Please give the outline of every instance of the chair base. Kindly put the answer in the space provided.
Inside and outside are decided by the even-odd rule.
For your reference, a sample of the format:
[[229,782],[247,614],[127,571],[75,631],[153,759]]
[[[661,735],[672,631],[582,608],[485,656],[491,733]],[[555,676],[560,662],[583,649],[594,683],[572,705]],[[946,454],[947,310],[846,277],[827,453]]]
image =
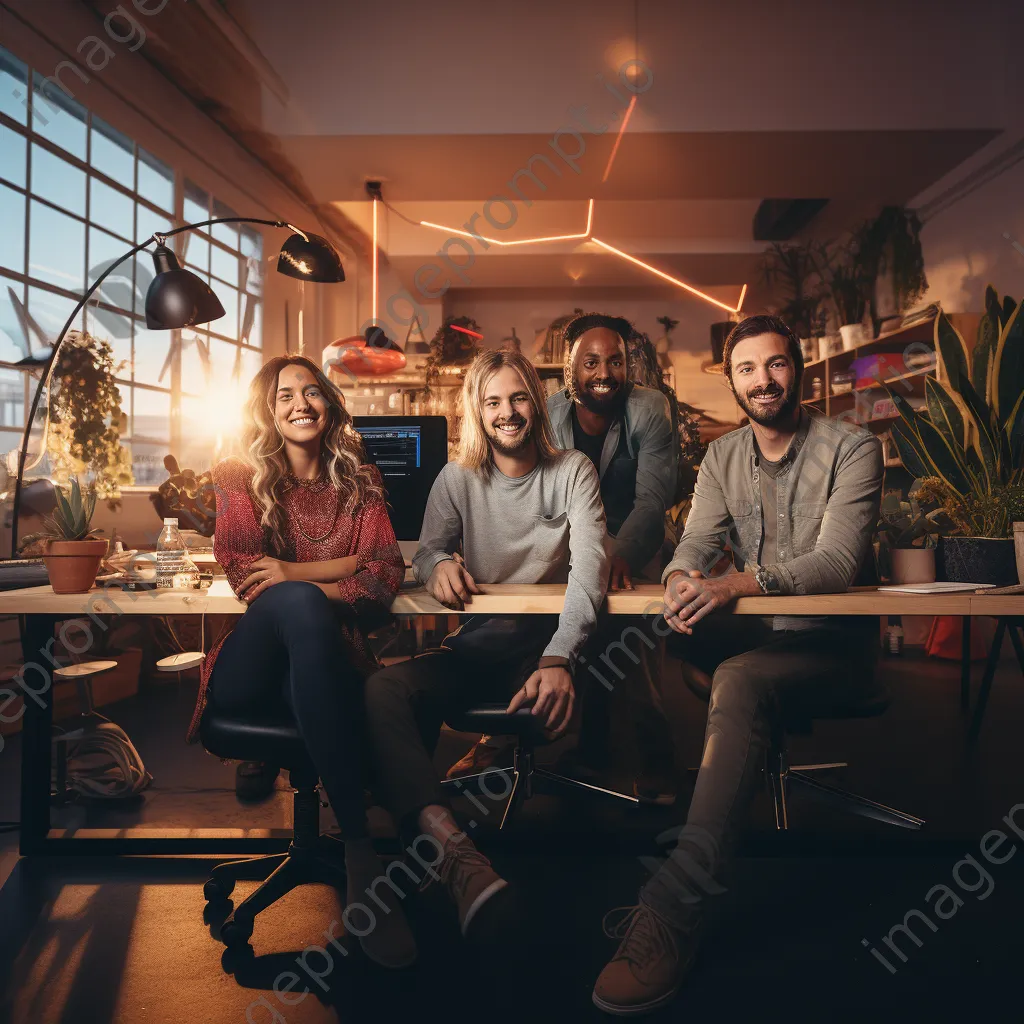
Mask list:
[[[640,803],[636,797],[588,783],[535,766],[533,750],[525,746],[516,746],[512,766],[490,768],[475,774],[441,781],[443,786],[453,787],[461,792],[466,791],[471,802],[486,815],[487,809],[475,797],[480,794],[493,800],[507,798],[498,829],[504,829],[511,816],[524,801],[533,795],[534,783],[539,780],[547,784],[586,791],[635,804]],[[507,779],[511,774],[511,784],[504,793],[495,793],[487,786],[486,779],[501,776]]]
[[237,880],[255,874],[258,878],[268,866],[272,871],[259,886],[237,906],[221,927],[221,939],[227,947],[245,946],[252,935],[256,916],[298,886],[309,883],[321,883],[331,885],[344,891],[347,879],[343,861],[344,845],[340,840],[324,835],[312,849],[291,845],[286,853],[226,862],[214,868],[203,890],[204,896],[209,903],[224,900],[230,896]]
[[899,810],[819,781],[809,773],[815,771],[846,767],[846,762],[838,762],[806,765],[788,766],[785,761],[785,755],[777,752],[770,756],[770,762],[767,771],[774,807],[777,830],[789,830],[788,791],[791,784],[798,784],[813,796],[839,809],[899,827],[918,830],[925,824],[924,820]]

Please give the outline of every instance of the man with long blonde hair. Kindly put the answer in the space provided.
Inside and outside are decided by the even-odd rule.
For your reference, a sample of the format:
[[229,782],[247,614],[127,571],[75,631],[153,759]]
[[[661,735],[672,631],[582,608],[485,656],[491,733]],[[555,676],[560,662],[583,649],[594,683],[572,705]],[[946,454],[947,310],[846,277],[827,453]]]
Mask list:
[[432,837],[444,854],[436,871],[455,902],[463,935],[506,885],[454,821],[430,758],[446,713],[487,700],[508,702],[509,713],[529,705],[553,736],[562,734],[569,723],[574,707],[573,669],[577,656],[592,631],[605,594],[608,571],[605,519],[596,469],[584,453],[558,450],[553,441],[540,382],[532,364],[519,353],[491,351],[479,355],[468,371],[462,392],[463,416],[459,456],[440,473],[430,493],[413,568],[418,579],[444,606],[461,609],[471,605],[480,583],[566,583],[566,595],[561,615],[514,618],[472,616],[436,650],[373,674],[366,684],[367,709],[380,797],[405,831]]

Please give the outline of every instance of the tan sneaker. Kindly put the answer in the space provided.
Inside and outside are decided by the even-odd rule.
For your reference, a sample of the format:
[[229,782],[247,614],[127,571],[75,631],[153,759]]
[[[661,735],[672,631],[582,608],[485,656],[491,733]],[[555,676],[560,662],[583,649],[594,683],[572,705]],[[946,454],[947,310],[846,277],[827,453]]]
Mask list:
[[[459,841],[451,837],[445,844],[442,862],[435,870],[440,883],[445,886],[457,909],[461,932],[465,937],[473,920],[485,904],[497,893],[509,884],[494,871],[489,861],[472,843],[467,837],[463,836]],[[429,875],[422,888],[431,884]]]
[[[481,773],[495,766],[510,751],[513,744],[509,740],[483,735],[462,758],[450,767],[446,774],[448,780]],[[507,762],[511,764],[510,757]]]
[[645,1015],[672,1002],[693,962],[696,946],[695,933],[686,933],[673,927],[643,903],[634,906],[618,908],[605,915],[603,926],[607,937],[623,939],[617,952],[598,977],[592,996],[593,1004],[606,1013],[619,1016]]

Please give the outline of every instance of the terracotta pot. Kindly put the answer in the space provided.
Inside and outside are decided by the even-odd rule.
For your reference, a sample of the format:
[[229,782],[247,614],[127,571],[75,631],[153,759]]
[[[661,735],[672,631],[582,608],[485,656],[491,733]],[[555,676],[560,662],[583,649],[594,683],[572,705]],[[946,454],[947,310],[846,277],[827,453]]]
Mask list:
[[901,549],[895,548],[890,551],[891,561],[891,583],[897,585],[935,582],[936,577],[935,550],[931,548],[915,548]]
[[55,594],[75,594],[88,592],[94,583],[101,561],[107,550],[108,541],[100,539],[75,541],[50,540],[43,557],[52,588]]
[[1001,586],[1013,584],[1017,573],[1014,550],[1014,540],[1007,538],[990,538],[954,536],[941,538],[939,546],[939,578],[953,582],[986,583]]

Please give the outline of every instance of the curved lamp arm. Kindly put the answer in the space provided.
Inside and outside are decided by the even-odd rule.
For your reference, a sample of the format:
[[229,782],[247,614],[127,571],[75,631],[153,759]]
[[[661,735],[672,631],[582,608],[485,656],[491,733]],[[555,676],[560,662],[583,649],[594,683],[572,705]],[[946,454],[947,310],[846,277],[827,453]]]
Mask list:
[[155,241],[172,237],[187,231],[221,223],[251,223],[277,227],[287,227],[306,237],[306,233],[284,221],[241,217],[224,217],[186,225],[168,231],[155,234],[129,250],[106,269],[85,292],[61,330],[42,369],[39,382],[32,399],[25,426],[19,451],[13,498],[11,537],[11,558],[17,558],[18,524],[24,470],[33,421],[43,392],[47,386],[64,339],[79,314],[102,283],[116,268]]

